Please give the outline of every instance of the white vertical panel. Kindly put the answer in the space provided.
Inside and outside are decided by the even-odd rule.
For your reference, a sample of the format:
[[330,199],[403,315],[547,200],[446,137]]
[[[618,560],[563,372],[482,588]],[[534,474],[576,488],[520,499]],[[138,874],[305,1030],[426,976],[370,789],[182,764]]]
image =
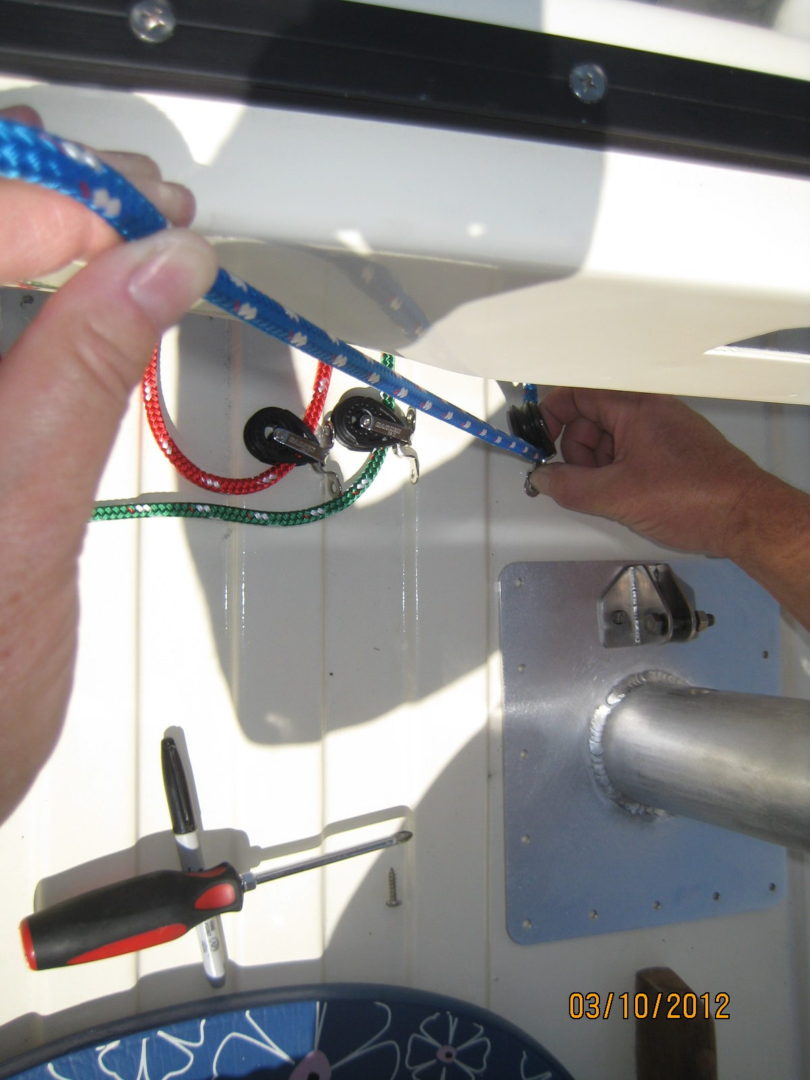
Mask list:
[[[237,526],[234,533],[229,633],[239,749],[233,797],[233,818],[248,835],[260,858],[298,846],[298,854],[287,859],[308,857],[319,849],[322,826],[321,734],[322,730],[322,537],[318,525],[295,528]],[[319,875],[309,874],[266,885],[246,897],[245,907],[229,934],[234,938],[234,957],[242,969],[233,983],[235,987],[319,981],[323,948]],[[291,350],[256,332],[245,330],[231,336],[239,367],[233,391],[232,445],[240,447],[242,475],[262,472],[267,466],[249,457],[242,444],[242,427],[255,410],[268,406],[282,407],[302,416],[311,391],[316,364],[308,358],[296,359]],[[246,496],[244,504],[271,510],[294,509],[322,501],[322,483],[310,467],[302,465],[264,495]]]
[[[422,791],[415,817],[417,834],[413,857],[417,869],[413,967],[414,984],[484,1002],[486,993],[487,943],[486,916],[488,870],[485,841],[487,822],[487,746],[486,621],[489,599],[486,577],[486,501],[487,455],[482,446],[470,446],[467,436],[430,418],[422,418],[422,428],[435,442],[435,464],[420,482],[416,507],[418,606],[414,623],[416,674],[411,756]],[[477,416],[485,412],[484,383],[420,367],[416,378]]]
[[[482,665],[485,659],[484,520],[480,513],[484,489],[484,454],[456,457],[467,439],[431,418],[419,416],[415,438],[424,477],[412,487],[405,462],[389,457],[377,487],[356,509],[327,524],[328,603],[326,608],[328,735],[327,798],[332,817],[373,815],[375,810],[408,810],[403,823],[416,832],[412,845],[377,859],[374,868],[346,867],[332,901],[334,926],[327,954],[327,976],[399,981],[446,991],[462,984],[478,998],[485,988],[486,860],[476,858],[480,868],[470,877],[466,851],[480,849],[486,818],[485,743],[486,697]],[[479,382],[403,364],[401,371],[468,409],[480,412],[483,404]],[[395,869],[402,908],[387,908],[388,869]]]
[[[408,627],[415,594],[409,509],[412,493],[407,489],[407,468],[390,454],[366,498],[325,523],[325,602],[323,617],[325,673],[324,811],[326,823],[354,822],[360,827],[333,840],[342,845],[386,835],[403,827],[412,828],[413,795],[406,755],[391,751],[407,735],[412,636]],[[361,979],[400,983],[408,981],[407,908],[386,908],[389,868],[397,875],[400,894],[409,888],[411,851],[395,849],[332,868],[325,876],[325,980]],[[366,461],[363,454],[345,455],[346,471],[355,471]]]

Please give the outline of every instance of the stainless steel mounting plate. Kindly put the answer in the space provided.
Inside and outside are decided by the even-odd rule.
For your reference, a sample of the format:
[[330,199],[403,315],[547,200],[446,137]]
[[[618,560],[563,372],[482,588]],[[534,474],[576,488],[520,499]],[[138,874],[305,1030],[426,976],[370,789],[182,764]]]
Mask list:
[[515,563],[506,567],[500,577],[501,639],[505,690],[504,753],[507,929],[514,942],[530,944],[659,925],[764,908],[780,901],[785,889],[786,853],[778,846],[684,818],[635,816],[611,802],[597,786],[590,769],[588,742],[589,719],[614,685],[633,673],[653,669],[666,671],[694,685],[752,693],[779,694],[779,610],[773,599],[734,565],[724,560],[692,559],[669,562],[675,573],[693,589],[698,603],[716,616],[716,624],[691,642],[606,649],[600,642],[597,602],[624,562]]

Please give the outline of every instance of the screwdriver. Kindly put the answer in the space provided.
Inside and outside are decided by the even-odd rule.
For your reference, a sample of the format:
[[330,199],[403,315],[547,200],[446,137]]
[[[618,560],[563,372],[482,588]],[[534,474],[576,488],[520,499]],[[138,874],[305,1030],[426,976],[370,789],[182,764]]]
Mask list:
[[136,951],[174,940],[215,915],[242,909],[244,893],[264,883],[400,844],[412,839],[412,832],[403,830],[390,836],[265,872],[240,874],[231,864],[222,863],[210,869],[196,872],[165,870],[153,872],[96,889],[55,904],[24,919],[19,927],[28,966],[35,971],[89,962]]

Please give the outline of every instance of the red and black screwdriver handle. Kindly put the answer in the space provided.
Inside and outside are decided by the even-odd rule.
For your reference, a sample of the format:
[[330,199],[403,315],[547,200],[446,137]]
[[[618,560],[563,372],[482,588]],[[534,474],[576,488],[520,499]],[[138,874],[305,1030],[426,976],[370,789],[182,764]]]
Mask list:
[[20,929],[27,961],[32,970],[40,970],[83,963],[136,951],[178,938],[195,926],[220,913],[242,910],[245,887],[238,872],[227,862],[202,872],[158,871],[99,888],[55,904],[22,920]]

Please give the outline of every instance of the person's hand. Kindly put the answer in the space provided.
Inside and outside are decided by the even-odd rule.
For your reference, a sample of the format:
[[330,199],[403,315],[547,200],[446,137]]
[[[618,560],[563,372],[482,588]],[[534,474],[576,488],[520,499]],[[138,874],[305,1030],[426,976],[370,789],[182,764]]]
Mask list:
[[[156,340],[210,287],[216,272],[215,254],[207,243],[184,228],[173,228],[146,239],[121,245],[115,232],[93,213],[64,195],[21,182],[0,180],[0,280],[9,283],[50,273],[79,258],[88,262],[46,305],[0,362],[0,610],[4,611],[0,627],[0,821],[21,798],[56,740],[71,688],[77,629],[77,561],[98,480],[132,390],[142,374]],[[188,225],[194,213],[194,199],[184,187],[164,183],[155,164],[140,155],[102,156],[131,179],[174,225]],[[30,109],[14,109],[0,114],[39,126],[39,117]]]
[[771,593],[809,631],[810,622],[810,497],[760,468],[704,419],[677,399],[664,396],[585,389],[555,388],[543,399],[540,407],[552,438],[558,439],[565,463],[541,465],[529,477],[534,488],[569,509],[613,519],[662,544],[687,551],[730,558]]
[[[3,243],[0,247],[0,283],[39,278],[76,260],[86,260],[121,242],[118,234],[96,214],[89,212],[72,198],[24,181],[0,178],[3,216],[2,225]],[[192,193],[182,185],[164,182],[156,162],[141,154],[100,151],[96,155],[131,181],[174,226],[188,226],[194,218],[195,202]],[[0,117],[40,128],[43,122],[36,111],[24,106],[0,110]]]
[[565,464],[540,465],[531,475],[532,486],[567,508],[616,520],[662,544],[687,551],[735,557],[742,517],[759,486],[773,479],[719,433],[709,422],[675,398],[655,395],[580,389],[556,388],[541,401],[541,411],[553,439],[561,437],[560,448]]

